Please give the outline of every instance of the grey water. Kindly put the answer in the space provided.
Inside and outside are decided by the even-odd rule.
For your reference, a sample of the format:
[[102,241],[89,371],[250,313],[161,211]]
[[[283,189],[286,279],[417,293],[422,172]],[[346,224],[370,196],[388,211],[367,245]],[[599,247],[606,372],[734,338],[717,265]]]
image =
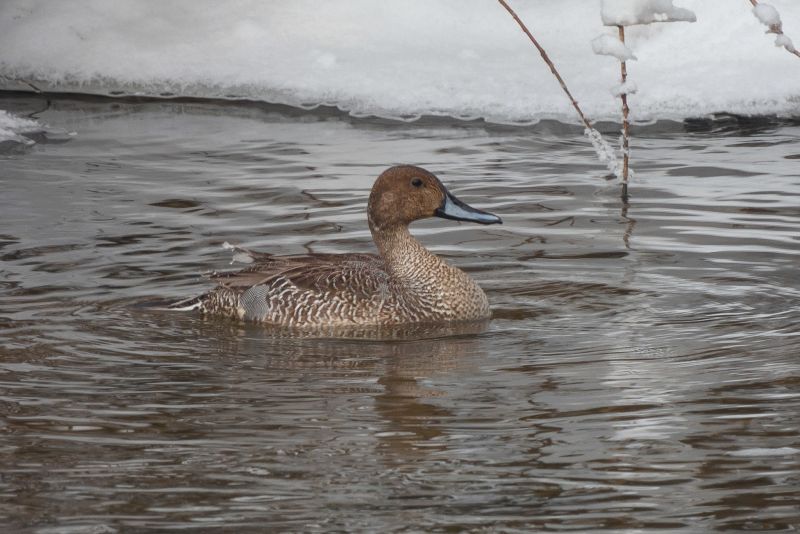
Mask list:
[[[516,128],[440,118],[407,123],[277,107],[181,101],[143,102],[4,95],[0,106],[76,135],[41,135],[34,147],[0,146],[0,524],[5,532],[80,533],[187,530],[210,531],[530,532],[551,530],[632,532],[791,531],[800,527],[800,126],[799,122],[726,118],[644,126],[634,132],[632,198],[627,206],[578,128],[552,123]],[[278,254],[373,251],[365,215],[366,197],[378,172],[395,163],[412,163],[431,169],[462,200],[503,217],[504,226],[485,227],[439,220],[418,222],[411,229],[427,246],[480,281],[493,305],[492,321],[474,329],[421,328],[388,336],[335,338],[296,336],[261,326],[158,310],[152,303],[188,297],[211,287],[205,273],[241,267],[224,242]]]

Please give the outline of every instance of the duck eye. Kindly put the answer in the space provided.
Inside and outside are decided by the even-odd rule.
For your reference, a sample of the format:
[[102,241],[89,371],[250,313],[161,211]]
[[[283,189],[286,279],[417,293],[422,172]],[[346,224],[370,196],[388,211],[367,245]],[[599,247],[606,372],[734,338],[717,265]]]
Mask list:
[[412,179],[411,183],[413,186],[418,188],[422,186],[423,185],[423,181],[419,178],[415,178],[413,179]]

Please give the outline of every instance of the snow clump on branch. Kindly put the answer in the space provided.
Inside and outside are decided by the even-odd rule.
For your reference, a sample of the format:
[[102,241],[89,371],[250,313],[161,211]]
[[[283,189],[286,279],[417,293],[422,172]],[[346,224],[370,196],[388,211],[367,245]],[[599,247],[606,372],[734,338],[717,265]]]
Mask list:
[[637,60],[631,49],[629,48],[621,41],[617,37],[605,34],[604,33],[591,41],[592,47],[595,54],[602,55],[606,55],[615,57],[620,61]]

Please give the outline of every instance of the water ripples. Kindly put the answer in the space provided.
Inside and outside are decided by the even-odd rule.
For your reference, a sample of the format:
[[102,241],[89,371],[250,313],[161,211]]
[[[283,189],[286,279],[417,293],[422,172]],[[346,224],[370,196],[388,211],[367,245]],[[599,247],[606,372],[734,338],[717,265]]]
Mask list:
[[[800,521],[800,435],[797,430],[800,320],[797,268],[800,183],[792,166],[797,125],[706,133],[654,126],[638,135],[633,152],[638,172],[630,206],[624,208],[580,132],[486,127],[445,122],[401,125],[342,117],[293,116],[199,105],[55,102],[44,119],[79,131],[72,141],[3,156],[0,250],[0,516],[9,529],[51,532],[225,527],[246,530],[493,530],[777,530],[794,528]],[[412,228],[427,245],[477,278],[491,297],[495,319],[473,328],[415,328],[392,332],[350,331],[346,339],[328,339],[325,332],[303,337],[261,327],[159,311],[151,305],[207,289],[203,273],[235,267],[225,242],[277,253],[373,251],[363,212],[371,182],[384,166],[402,161],[428,166],[465,201],[502,215],[505,225],[493,229],[423,220]],[[27,105],[25,100],[8,100],[3,109]]]

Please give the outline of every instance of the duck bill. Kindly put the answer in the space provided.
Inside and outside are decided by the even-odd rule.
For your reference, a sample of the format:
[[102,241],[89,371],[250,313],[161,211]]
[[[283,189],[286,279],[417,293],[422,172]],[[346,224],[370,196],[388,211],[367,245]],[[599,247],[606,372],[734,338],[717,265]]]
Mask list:
[[447,191],[444,201],[441,206],[435,210],[434,215],[441,218],[463,221],[475,222],[482,224],[502,224],[501,218],[493,214],[476,209],[463,202]]

